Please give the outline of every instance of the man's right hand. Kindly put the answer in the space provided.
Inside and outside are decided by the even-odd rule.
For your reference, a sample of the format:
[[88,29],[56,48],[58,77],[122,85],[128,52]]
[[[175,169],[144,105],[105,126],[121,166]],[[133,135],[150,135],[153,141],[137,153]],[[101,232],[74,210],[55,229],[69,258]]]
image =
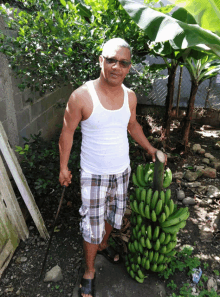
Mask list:
[[61,186],[69,186],[69,185],[71,182],[72,176],[71,171],[70,171],[67,169],[63,170],[60,170],[59,179],[59,183],[60,181]]

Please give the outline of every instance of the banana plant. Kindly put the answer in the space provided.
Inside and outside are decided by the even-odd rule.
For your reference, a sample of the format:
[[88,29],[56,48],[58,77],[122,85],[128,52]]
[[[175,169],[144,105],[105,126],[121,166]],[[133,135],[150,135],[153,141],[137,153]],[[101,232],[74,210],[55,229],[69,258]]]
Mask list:
[[[145,5],[129,0],[117,0],[121,3],[125,10],[139,27],[144,30],[147,35],[152,41],[159,42],[163,42],[168,41],[174,50],[186,49],[190,47],[198,50],[211,52],[220,57],[220,37],[216,34],[210,31],[203,28],[196,24],[188,24],[163,13],[155,10]],[[212,17],[208,19],[208,20],[212,20]]]
[[211,31],[215,33],[220,36],[220,4],[219,0],[169,0],[169,2],[170,2],[177,6],[180,6],[186,9],[189,13],[193,15],[196,20],[197,23],[203,28]]
[[191,88],[190,97],[188,103],[187,111],[184,124],[183,133],[183,138],[185,149],[185,151],[188,145],[190,126],[191,121],[193,112],[196,95],[197,92],[200,84],[207,79],[209,79],[215,76],[219,73],[220,69],[220,60],[214,60],[215,57],[207,55],[201,59],[196,59],[192,57],[188,58],[185,59],[185,62],[184,66],[188,69],[191,79]]
[[[154,54],[158,55],[163,58],[168,71],[168,75],[167,94],[165,104],[165,114],[163,127],[162,138],[166,138],[167,141],[169,141],[170,129],[170,125],[172,117],[172,111],[173,103],[174,91],[176,72],[178,65],[181,65],[186,57],[195,57],[197,58],[205,56],[202,52],[194,50],[195,49],[188,48],[184,50],[174,50],[171,45],[169,41],[165,42],[155,43],[150,44]],[[180,8],[172,14],[173,18],[189,24],[196,24],[196,21],[193,16],[184,9]]]

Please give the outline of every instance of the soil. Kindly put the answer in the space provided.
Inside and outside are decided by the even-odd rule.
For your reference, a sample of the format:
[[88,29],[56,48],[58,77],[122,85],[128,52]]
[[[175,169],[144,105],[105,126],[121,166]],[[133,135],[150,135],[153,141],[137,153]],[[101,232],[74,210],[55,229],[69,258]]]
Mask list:
[[[65,296],[71,296],[77,279],[79,269],[83,258],[82,239],[79,229],[79,224],[80,218],[78,212],[80,205],[80,194],[78,185],[71,185],[66,191],[64,201],[58,218],[56,230],[54,234],[42,279],[39,281],[40,274],[47,244],[43,239],[41,239],[32,219],[28,217],[27,222],[30,232],[28,240],[20,243],[9,265],[0,280],[0,296],[40,297]],[[219,229],[213,229],[213,223],[219,212],[219,200],[215,199],[212,204],[189,206],[190,214],[186,227],[179,232],[177,250],[179,250],[184,245],[189,245],[194,247],[193,255],[200,257],[201,262],[200,266],[208,278],[216,276],[213,271],[216,270],[220,271],[219,256],[220,244]],[[181,148],[174,150],[170,148],[180,140],[178,124],[171,133],[171,141],[169,152],[174,152],[168,160],[168,165],[173,172],[184,171],[184,166],[188,166],[201,165],[201,156],[194,154],[189,150],[187,154],[181,154]],[[200,143],[204,149],[215,157],[220,160],[220,150],[215,150],[214,145],[220,138],[220,131],[210,130],[212,136],[208,135],[207,130],[203,130],[204,134],[197,133],[202,131],[199,127],[195,127],[191,131],[190,137],[191,147],[195,143]],[[60,199],[62,188],[59,193],[52,192],[39,207],[49,233],[51,232],[53,223]],[[51,282],[47,283],[42,281],[46,272],[58,264],[62,268],[63,280],[56,283]],[[122,237],[129,235],[129,227],[128,220],[126,220],[127,225],[123,227],[123,232],[120,237],[115,236],[120,233],[115,229],[112,238],[121,252],[126,251],[126,244]],[[131,150],[131,164],[136,164],[150,161],[147,155],[137,145],[136,149]],[[146,129],[144,128],[146,136],[150,135],[150,132],[157,136],[160,123],[151,118],[150,126],[146,124],[146,117],[139,117],[139,120]],[[183,283],[192,282],[191,276],[188,276],[186,271],[178,272],[172,277],[178,288],[182,287]],[[201,177],[198,179],[204,186],[211,185],[219,187],[220,179],[220,174],[218,173],[215,179]],[[179,204],[176,197],[176,189],[181,185],[177,180],[173,180],[171,187],[173,201]],[[182,187],[187,197],[197,198],[200,195],[188,188]],[[202,237],[200,229],[202,225],[206,226],[210,230],[207,234],[207,238]],[[171,296],[174,291],[169,287],[167,287],[167,296]],[[203,263],[207,263],[210,265],[204,270]],[[132,184],[130,181],[129,192],[132,191]],[[161,148],[161,144],[157,142],[158,147]],[[164,280],[160,279],[157,282],[164,282]],[[169,284],[170,280],[166,281]]]

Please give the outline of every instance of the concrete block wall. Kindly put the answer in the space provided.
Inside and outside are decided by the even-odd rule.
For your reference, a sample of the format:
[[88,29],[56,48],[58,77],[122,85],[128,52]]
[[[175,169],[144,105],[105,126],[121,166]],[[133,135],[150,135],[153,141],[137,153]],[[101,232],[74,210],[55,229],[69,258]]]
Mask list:
[[[57,129],[57,125],[61,125],[65,109],[63,108],[57,108],[57,103],[66,103],[73,90],[72,86],[70,84],[61,88],[57,88],[54,92],[47,92],[42,98],[36,93],[34,94],[27,90],[21,92],[17,86],[20,82],[19,79],[16,79],[8,64],[7,57],[0,52],[0,120],[2,123],[7,134],[11,146],[22,145],[24,142],[23,137],[30,138],[30,134],[37,134],[40,130],[44,138],[49,139]],[[0,29],[5,31],[5,24],[0,16]],[[33,98],[33,103],[27,102],[27,98]]]

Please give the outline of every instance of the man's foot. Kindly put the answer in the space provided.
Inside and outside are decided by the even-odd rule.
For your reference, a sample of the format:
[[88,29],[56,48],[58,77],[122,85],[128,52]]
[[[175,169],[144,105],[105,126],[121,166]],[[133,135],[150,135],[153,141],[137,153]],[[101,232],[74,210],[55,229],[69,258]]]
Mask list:
[[107,244],[104,244],[103,243],[99,244],[99,245],[97,253],[100,254],[102,254],[104,256],[111,262],[116,264],[120,259],[119,254],[115,251],[113,247]]
[[94,285],[95,279],[95,270],[91,271],[89,271],[85,270],[85,272],[81,280],[79,292],[79,296],[86,297],[95,297],[94,289],[95,283]]

